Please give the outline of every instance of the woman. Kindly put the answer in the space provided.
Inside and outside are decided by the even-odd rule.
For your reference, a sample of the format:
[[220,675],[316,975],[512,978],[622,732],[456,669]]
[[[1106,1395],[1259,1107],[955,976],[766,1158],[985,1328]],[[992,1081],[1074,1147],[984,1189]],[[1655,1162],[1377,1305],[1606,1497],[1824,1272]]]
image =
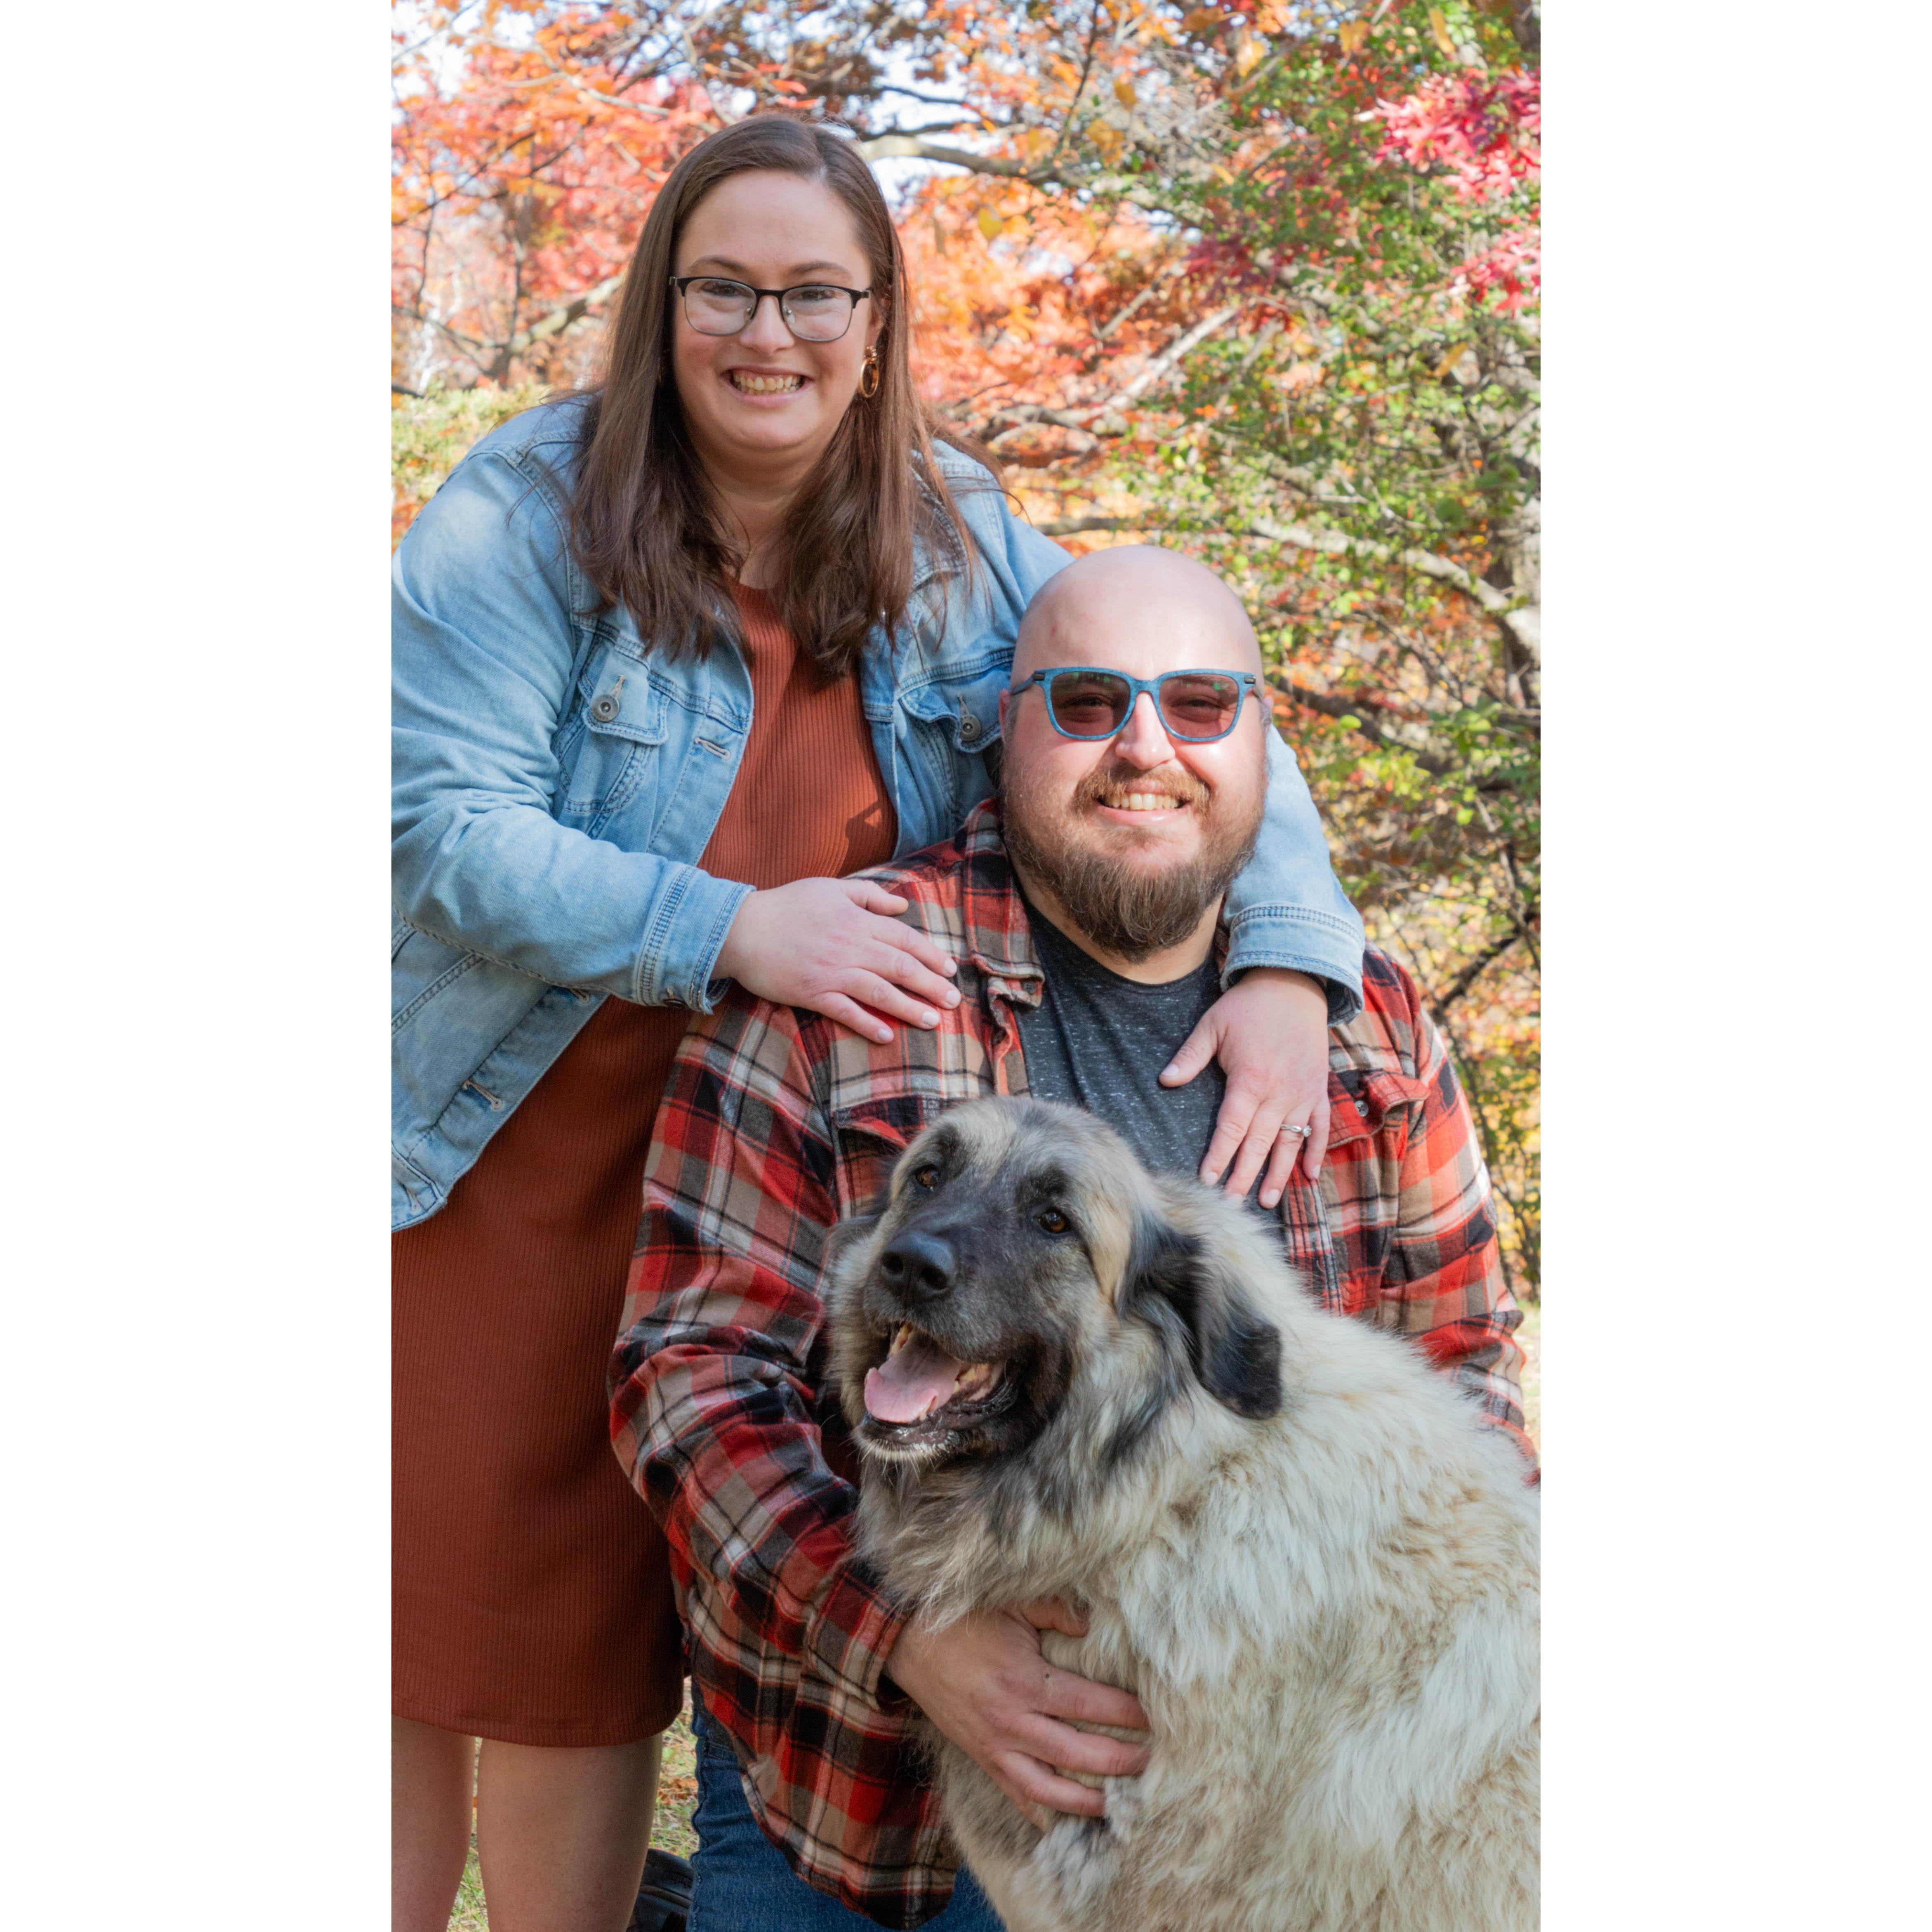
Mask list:
[[[844,874],[945,836],[993,783],[988,760],[1020,614],[1065,554],[1016,519],[982,466],[931,438],[909,372],[908,289],[888,211],[863,161],[829,130],[764,117],[715,134],[680,163],[651,210],[626,286],[602,391],[534,410],[480,442],[418,518],[397,554],[396,1021],[397,1926],[442,1932],[470,1831],[472,1743],[478,1839],[496,1932],[622,1932],[645,1853],[661,1732],[680,1706],[680,1643],[661,1539],[608,1451],[603,1375],[620,1312],[653,1111],[683,1023],[729,980],[881,1038],[953,1001],[951,962],[892,917],[904,902]],[[1358,1005],[1360,926],[1334,884],[1306,785],[1276,740],[1267,829],[1234,894],[1233,985],[1199,1036],[1231,1076],[1215,1156],[1244,1191],[1266,1159],[1270,1190],[1325,1138],[1325,1026]],[[956,1897],[938,1930],[986,1923]]]

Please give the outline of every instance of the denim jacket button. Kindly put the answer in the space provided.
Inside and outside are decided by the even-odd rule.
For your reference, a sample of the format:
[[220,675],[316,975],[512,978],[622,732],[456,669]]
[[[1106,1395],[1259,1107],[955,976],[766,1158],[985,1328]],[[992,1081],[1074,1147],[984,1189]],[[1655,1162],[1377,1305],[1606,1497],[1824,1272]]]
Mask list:
[[977,718],[968,714],[962,716],[959,728],[959,737],[968,742],[976,740],[980,734],[982,728]]
[[613,694],[607,694],[597,698],[591,707],[592,715],[598,722],[610,722],[618,716],[620,707],[618,699]]

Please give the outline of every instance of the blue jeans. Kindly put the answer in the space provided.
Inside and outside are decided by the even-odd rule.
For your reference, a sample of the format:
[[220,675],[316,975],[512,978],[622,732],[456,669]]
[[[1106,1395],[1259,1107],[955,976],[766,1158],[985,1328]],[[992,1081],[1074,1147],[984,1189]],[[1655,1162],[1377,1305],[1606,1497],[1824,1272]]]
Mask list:
[[[698,1800],[693,1822],[700,1842],[692,1862],[694,1884],[688,1932],[861,1932],[873,1922],[805,1884],[760,1829],[743,1794],[736,1759],[729,1746],[700,1711],[693,1712],[697,1742]],[[952,1898],[943,1911],[926,1923],[929,1932],[1004,1932],[1002,1923],[968,1871],[962,1867]]]

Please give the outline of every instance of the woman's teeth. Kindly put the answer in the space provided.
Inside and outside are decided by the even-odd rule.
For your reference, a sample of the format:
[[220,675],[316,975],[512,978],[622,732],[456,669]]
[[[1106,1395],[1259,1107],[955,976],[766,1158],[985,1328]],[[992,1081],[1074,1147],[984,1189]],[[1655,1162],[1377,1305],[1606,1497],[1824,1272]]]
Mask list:
[[729,371],[728,379],[734,386],[746,394],[767,394],[790,392],[802,386],[803,378],[797,374],[773,375],[754,374],[739,370]]

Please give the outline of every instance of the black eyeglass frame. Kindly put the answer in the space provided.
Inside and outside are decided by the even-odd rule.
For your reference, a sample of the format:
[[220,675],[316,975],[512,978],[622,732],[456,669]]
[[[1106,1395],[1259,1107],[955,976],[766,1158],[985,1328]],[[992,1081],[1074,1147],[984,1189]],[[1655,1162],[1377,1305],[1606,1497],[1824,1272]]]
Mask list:
[[[722,340],[752,326],[763,299],[769,297],[777,302],[782,320],[796,340],[826,344],[844,339],[856,315],[857,302],[871,297],[872,287],[856,290],[823,280],[815,280],[781,290],[760,288],[732,278],[710,274],[668,278],[687,323],[696,332]],[[737,328],[718,334],[700,328],[690,319],[685,298],[689,286],[700,280],[726,283],[749,292],[754,297],[752,310]],[[787,310],[787,298],[807,289],[834,289],[848,296],[853,303],[844,328],[837,336],[824,338],[800,335]]]
[[[1244,704],[1251,692],[1259,700],[1261,680],[1257,675],[1204,668],[1176,670],[1148,680],[1136,678],[1110,667],[1056,666],[1037,670],[1010,690],[1010,698],[1015,698],[1036,684],[1041,687],[1050,723],[1058,734],[1080,742],[1100,742],[1117,737],[1128,728],[1142,692],[1152,694],[1157,718],[1164,733],[1177,741],[1190,743],[1214,743],[1231,734],[1239,722]],[[1208,677],[1231,680],[1240,688],[1232,717],[1224,730],[1206,735],[1192,735],[1174,728],[1161,704],[1161,688],[1173,679],[1188,677]],[[1090,734],[1070,730],[1059,721],[1050,687],[1054,679],[1070,676],[1102,676],[1118,680],[1130,687],[1127,706],[1118,725]]]

